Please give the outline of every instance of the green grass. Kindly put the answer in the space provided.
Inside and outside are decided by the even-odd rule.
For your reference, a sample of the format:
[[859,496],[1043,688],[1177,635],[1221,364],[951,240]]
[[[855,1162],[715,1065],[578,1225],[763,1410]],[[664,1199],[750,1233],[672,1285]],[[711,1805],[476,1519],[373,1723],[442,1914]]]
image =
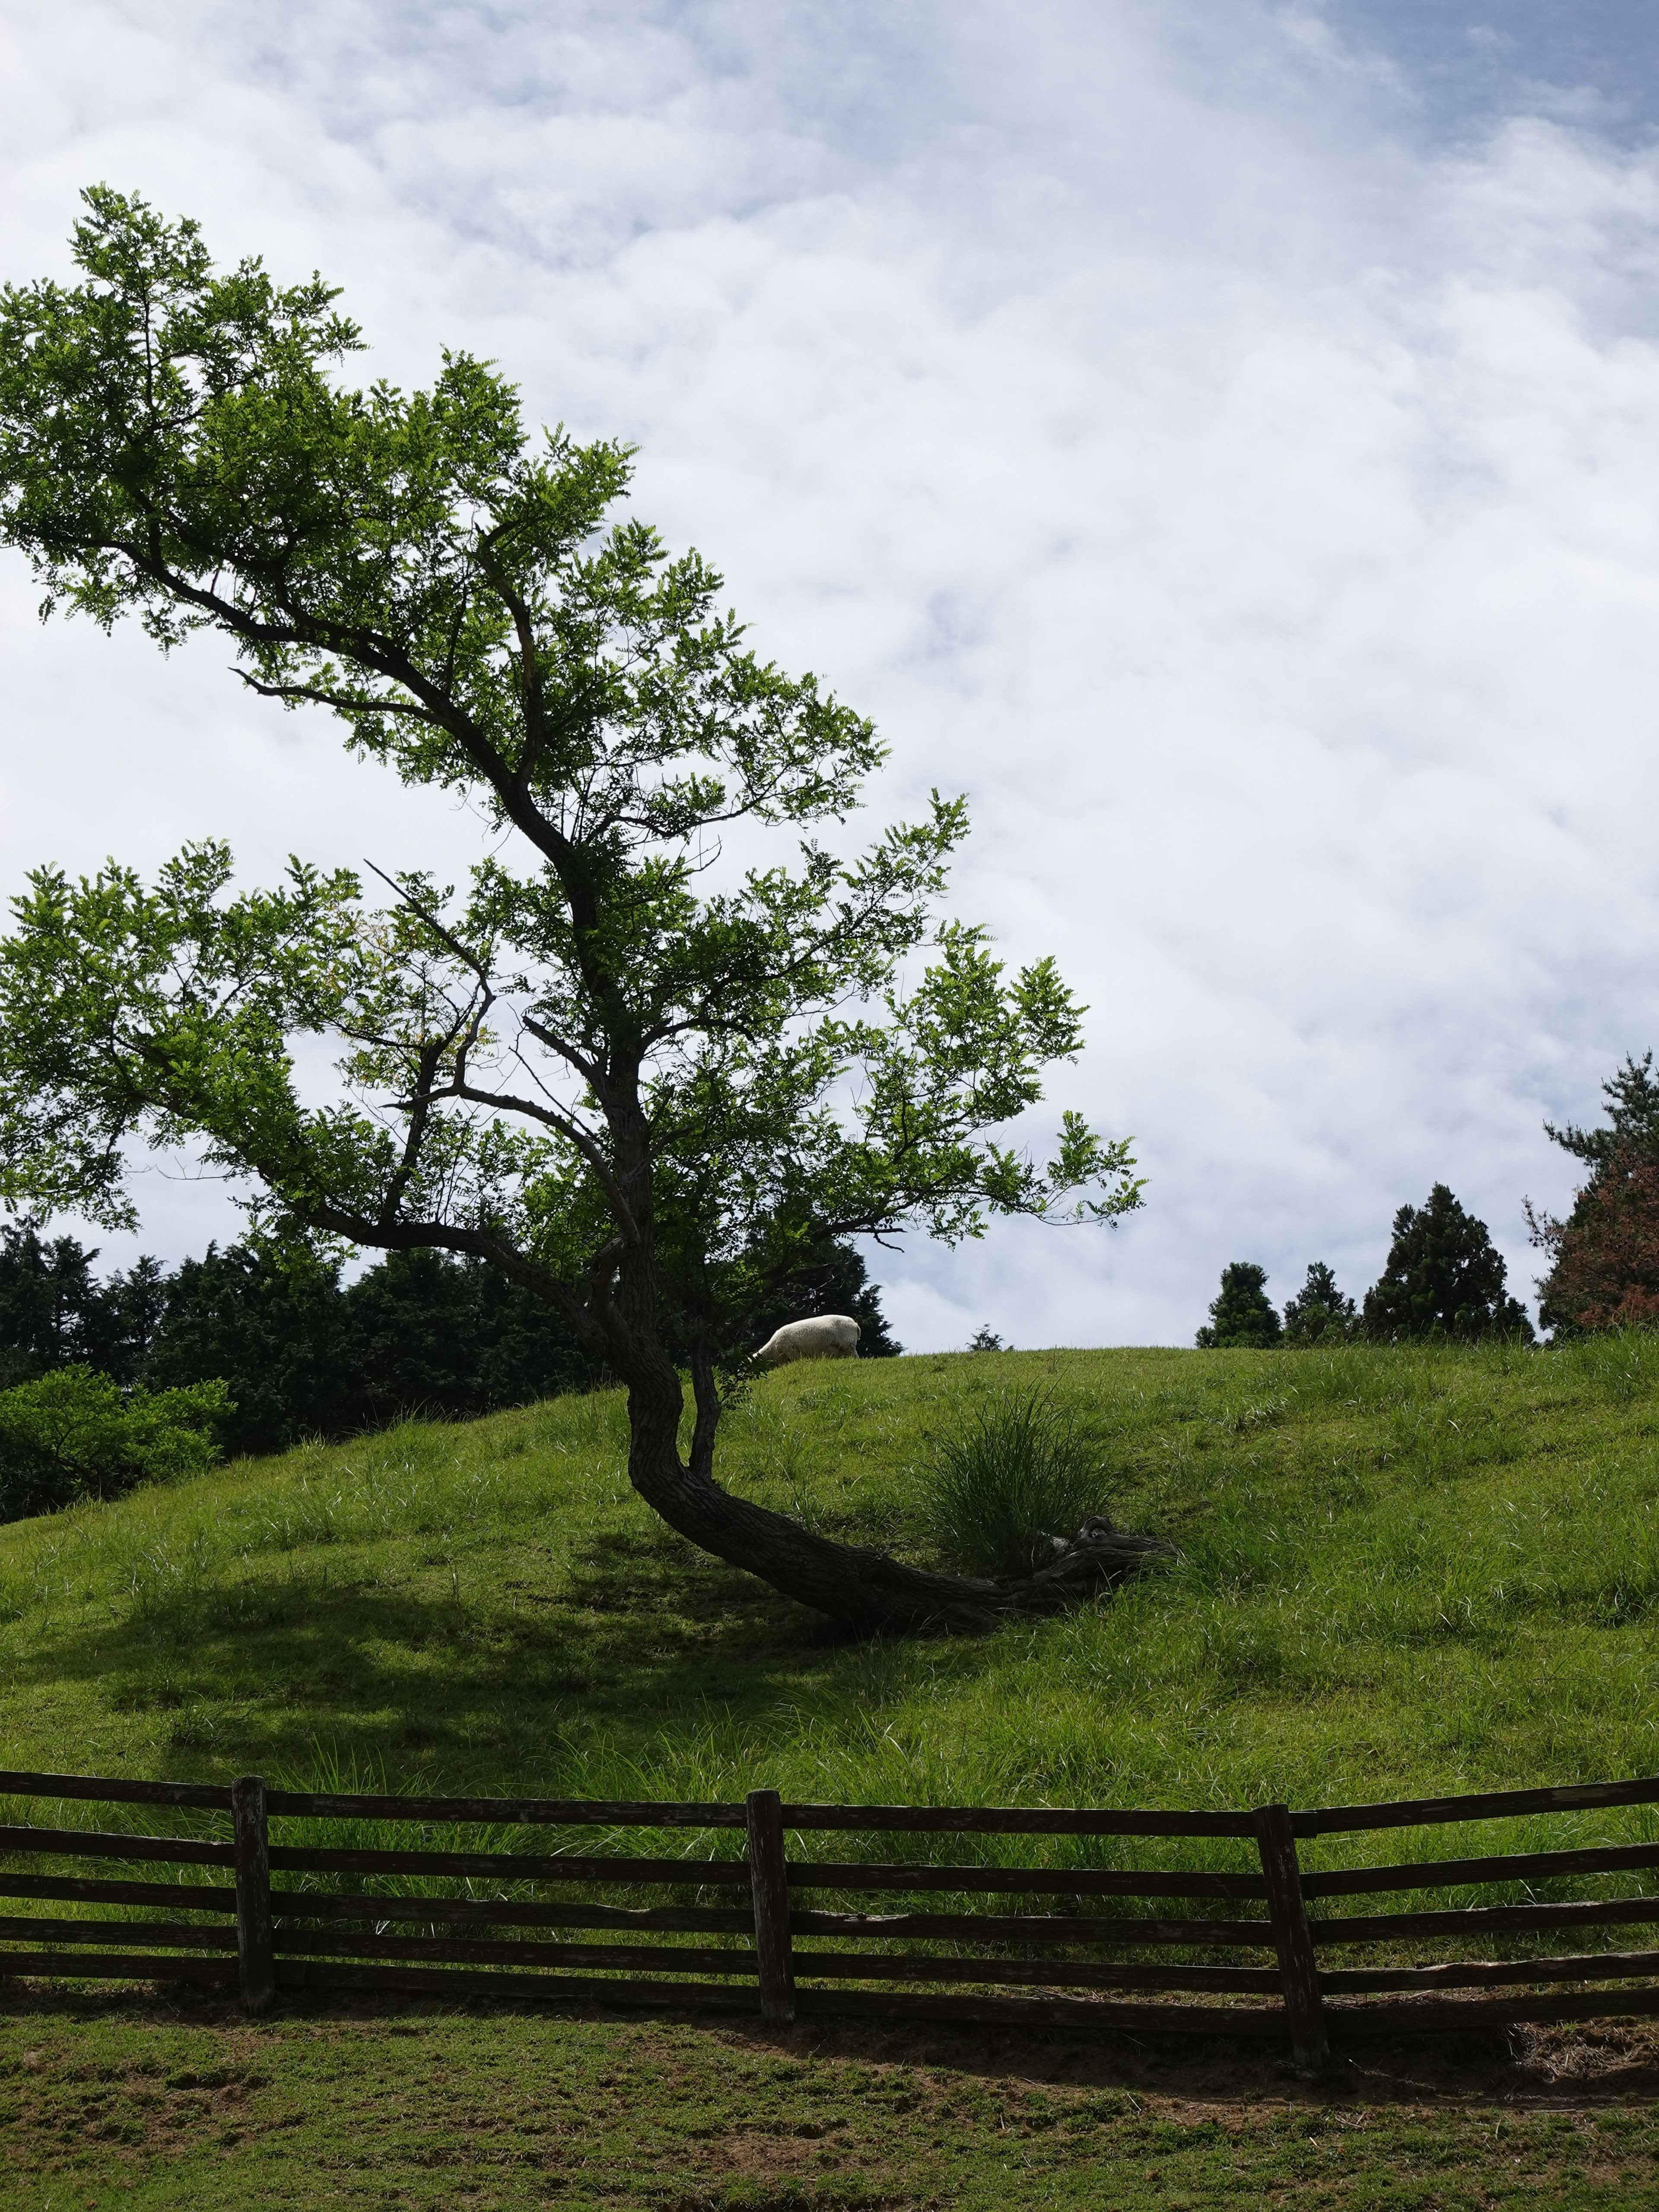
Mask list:
[[[465,1426],[415,1425],[0,1529],[0,1759],[10,1766],[210,1778],[258,1770],[274,1779],[502,1793],[728,1798],[763,1783],[800,1798],[1226,1806],[1282,1796],[1297,1805],[1655,1771],[1659,1753],[1659,1339],[1638,1335],[1553,1352],[1118,1352],[958,1356],[786,1370],[761,1380],[722,1434],[724,1479],[828,1530],[927,1557],[926,1481],[939,1441],[1009,1389],[1051,1390],[1097,1454],[1114,1519],[1173,1537],[1183,1559],[1076,1613],[972,1638],[853,1639],[680,1544],[631,1497],[618,1400],[574,1397]],[[1243,2204],[1264,2188],[1313,2186],[1298,2112],[1265,2076],[1213,2141],[1185,2120],[1084,2105],[992,2135],[948,2085],[989,2076],[944,2059],[921,2135],[870,2090],[841,2087],[859,2153],[832,2171],[793,2129],[818,2089],[773,2079],[777,2051],[726,2029],[558,2021],[490,2012],[286,2014],[269,2027],[234,2027],[134,1997],[13,1997],[0,2041],[17,2135],[44,2176],[83,2170],[135,2203],[289,2202],[851,2204],[855,2183],[870,2203],[988,2204],[1016,2171],[1046,2176],[1030,2203]],[[1404,2195],[1401,2112],[1319,2137],[1356,2174],[1388,2136],[1371,2203],[1507,2203],[1509,2187],[1461,2102],[1422,2118],[1424,2190]],[[513,2163],[486,2115],[519,2051],[568,2070],[585,2165]],[[164,2079],[143,2071],[171,2034],[203,2051],[264,2039],[238,2144],[219,2143],[234,2083],[206,2097],[199,2140],[179,2150]],[[1538,2121],[1512,2172],[1568,2204],[1632,2202],[1603,2157]],[[1459,1848],[1506,1848],[1659,1834],[1647,1811],[1465,1831]],[[77,2051],[106,2070],[133,2140],[102,2136],[69,2089]],[[392,2124],[413,2039],[454,2094]],[[750,2141],[763,2106],[784,2131],[731,2173],[695,2144]],[[1429,1835],[1320,1845],[1314,1860],[1437,1850]],[[1654,2177],[1651,2088],[1620,2121],[1644,2177]],[[594,2178],[613,2106],[633,2164],[605,2195]],[[387,2194],[350,2164],[357,2138],[384,2142]],[[860,2060],[832,2051],[803,2082],[855,2081]],[[751,2170],[778,2196],[731,2196]],[[170,2160],[203,2160],[191,2197]]]
[[982,1394],[939,1440],[921,1493],[926,1524],[944,1564],[974,1575],[1018,1578],[1054,1562],[1054,1544],[1075,1537],[1087,1521],[1104,1511],[1106,1479],[1097,1452],[1077,1420],[1043,1391],[1014,1390],[987,1398]]
[[979,1638],[854,1641],[679,1542],[634,1498],[625,1482],[623,1409],[614,1395],[570,1398],[462,1426],[415,1425],[0,1529],[0,1671],[9,1765],[203,1777],[341,1770],[458,1790],[724,1797],[764,1782],[799,1796],[1227,1805],[1279,1795],[1297,1804],[1659,1769],[1654,1600],[1659,1593],[1659,1340],[1643,1337],[1546,1353],[1074,1353],[939,1358],[787,1370],[762,1381],[722,1434],[722,1474],[733,1486],[840,1533],[924,1555],[921,1495],[933,1446],[987,1392],[1036,1382],[1076,1412],[1100,1457],[1115,1518],[1174,1536],[1186,1557],[1097,1606]]
[[1487,2051],[1437,2062],[1401,2051],[1368,2056],[1316,2087],[1296,2084],[1274,2067],[1218,2058],[1166,2060],[1115,2039],[1103,2045],[1058,2039],[1026,2047],[955,2034],[769,2038],[714,2024],[577,2020],[507,2009],[337,2006],[252,2023],[198,2004],[33,1992],[0,2003],[0,2109],[8,2212],[119,2205],[161,2212],[266,2207],[556,2208],[580,2212],[1018,2212],[1051,2207],[1091,2212],[1255,2212],[1263,2203],[1362,2212],[1482,2212],[1549,2202],[1553,2212],[1633,2212],[1659,2185],[1659,2072],[1652,2049],[1612,2038],[1529,2045],[1519,2063]]

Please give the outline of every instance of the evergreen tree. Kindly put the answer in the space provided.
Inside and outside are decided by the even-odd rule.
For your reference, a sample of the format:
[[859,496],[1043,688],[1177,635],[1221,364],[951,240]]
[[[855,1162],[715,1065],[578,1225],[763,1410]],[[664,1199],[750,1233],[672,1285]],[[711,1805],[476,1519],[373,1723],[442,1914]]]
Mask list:
[[592,1358],[543,1303],[495,1271],[475,1262],[464,1262],[476,1305],[478,1347],[476,1385],[479,1411],[523,1404],[568,1390],[592,1389],[614,1380],[604,1364]]
[[583,1351],[552,1311],[522,1289],[476,1262],[455,1261],[429,1249],[395,1254],[362,1275],[343,1295],[344,1321],[358,1426],[380,1426],[407,1412],[463,1418],[605,1380],[603,1367]]
[[10,1386],[70,1364],[101,1364],[96,1352],[107,1346],[112,1333],[102,1309],[103,1295],[91,1269],[98,1253],[87,1251],[71,1236],[43,1242],[30,1220],[0,1227],[0,1387]]
[[1196,1341],[1199,1348],[1272,1348],[1281,1341],[1281,1325],[1279,1315],[1265,1294],[1266,1270],[1255,1263],[1234,1261],[1223,1269],[1218,1296],[1210,1307],[1210,1322],[1197,1332]]
[[1539,1284],[1540,1322],[1559,1339],[1599,1328],[1653,1325],[1659,1321],[1659,1160],[1630,1147],[1598,1165],[1565,1223],[1528,1210],[1532,1242],[1549,1253],[1553,1265]]
[[1607,1110],[1607,1125],[1590,1129],[1545,1123],[1547,1135],[1592,1170],[1565,1222],[1526,1207],[1531,1241],[1550,1255],[1550,1269],[1538,1282],[1540,1322],[1559,1338],[1585,1330],[1652,1322],[1659,1317],[1659,1083],[1653,1077],[1653,1054],[1650,1051],[1638,1061],[1632,1054],[1601,1087]]
[[365,1427],[381,1426],[404,1414],[461,1416],[481,1409],[477,1402],[478,1313],[472,1282],[466,1268],[429,1249],[393,1254],[362,1274],[343,1294],[342,1316],[354,1400]]
[[1495,1334],[1533,1340],[1533,1328],[1523,1306],[1506,1291],[1506,1264],[1492,1245],[1486,1225],[1464,1211],[1447,1186],[1437,1183],[1424,1207],[1402,1206],[1395,1217],[1393,1242],[1382,1274],[1364,1297],[1362,1322],[1367,1335],[1385,1340],[1444,1336],[1468,1340]]
[[1607,1165],[1621,1149],[1659,1161],[1659,1082],[1653,1076],[1653,1054],[1649,1050],[1638,1063],[1633,1054],[1601,1086],[1607,1109],[1607,1126],[1587,1130],[1570,1123],[1559,1128],[1547,1120],[1543,1126],[1551,1140],[1594,1168]]
[[223,1430],[225,1446],[233,1455],[281,1450],[310,1436],[341,1436],[359,1426],[337,1262],[319,1258],[304,1244],[260,1240],[222,1249],[212,1244],[202,1260],[186,1259],[167,1283],[164,1310],[143,1376],[149,1388],[178,1388],[217,1377],[224,1379],[237,1408]]
[[128,1273],[112,1274],[102,1286],[98,1309],[85,1337],[88,1364],[129,1388],[139,1382],[145,1374],[166,1313],[169,1280],[155,1258],[142,1255]]
[[1340,1293],[1331,1269],[1323,1262],[1310,1263],[1302,1290],[1286,1302],[1284,1316],[1285,1337],[1289,1345],[1304,1345],[1350,1335],[1357,1326],[1355,1300]]

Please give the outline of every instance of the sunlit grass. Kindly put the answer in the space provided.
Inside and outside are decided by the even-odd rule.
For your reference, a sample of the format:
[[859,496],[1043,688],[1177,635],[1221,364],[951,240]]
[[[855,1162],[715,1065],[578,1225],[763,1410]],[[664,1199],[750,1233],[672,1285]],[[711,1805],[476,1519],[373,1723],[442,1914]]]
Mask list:
[[[1652,1772],[1659,1758],[1659,1341],[1644,1335],[1548,1352],[1068,1353],[933,1358],[786,1370],[762,1379],[722,1432],[724,1480],[831,1533],[930,1557],[925,1489],[939,1443],[1003,1393],[1051,1391],[1087,1443],[1113,1520],[1173,1538],[1180,1559],[1070,1613],[969,1638],[853,1639],[679,1543],[628,1489],[620,1398],[573,1397],[459,1427],[416,1424],[0,1529],[0,1759],[11,1767],[225,1780],[249,1770],[295,1787],[721,1801],[768,1784],[795,1800],[1235,1807],[1273,1797],[1304,1805]],[[1012,2151],[1047,2203],[1244,2203],[1289,2188],[1317,2202],[1395,2201],[1400,2176],[1431,2166],[1433,2203],[1460,2209],[1550,2194],[1560,2206],[1623,2207],[1652,2186],[1652,2129],[1607,2108],[1594,2154],[1509,2109],[1430,2119],[1370,2106],[1311,2131],[1268,2100],[1223,2136],[1071,2090],[981,2093],[949,2067],[887,2099],[888,2070],[820,2054],[810,2063],[714,2032],[444,2006],[189,2024],[174,2002],[16,1987],[0,2028],[0,2097],[13,2126],[19,2203],[57,2204],[67,2175],[155,2205],[330,2202],[362,2164],[410,2203],[457,2203],[455,2165],[495,2158],[504,2113],[518,2133],[485,2185],[492,2203],[548,2201],[535,2131],[556,2110],[562,2202],[778,2207],[1007,2203]],[[815,1856],[928,1856],[987,1865],[1250,1867],[1247,1844],[825,1835],[801,1839]],[[1645,1808],[1318,1840],[1303,1852],[1310,1866],[1659,1838]],[[276,1841],[733,1853],[738,1832],[471,1831],[386,1821],[276,1820]],[[216,1816],[12,1800],[0,1817],[224,1836]],[[498,1897],[499,1883],[365,1876],[380,1894]],[[125,1863],[108,1872],[188,1882],[220,1873]],[[809,2139],[817,2183],[798,2192],[788,2146]],[[1496,1903],[1523,1893],[1486,1884],[1435,1902]],[[697,1897],[684,1889],[606,1893],[632,1905]],[[665,2195],[627,2174],[686,2176],[690,2193]],[[861,2196],[818,2158],[839,2142]],[[1645,1943],[1647,1930],[1607,1929],[1583,1945]],[[1589,1881],[1540,1893],[1585,1894],[1634,1885]],[[726,2145],[759,2179],[726,2182]],[[1333,1907],[1407,1906],[1401,1892]]]
[[[689,1548],[655,1522],[626,1485],[624,1411],[616,1393],[567,1398],[465,1425],[416,1424],[0,1529],[0,1664],[9,1765],[222,1778],[248,1770],[295,1782],[346,1765],[408,1789],[714,1800],[768,1783],[793,1798],[1237,1806],[1274,1796],[1303,1804],[1650,1771],[1659,1766],[1655,1598],[1659,1584],[1659,1345],[1644,1335],[1547,1352],[1370,1350],[1263,1353],[1104,1352],[943,1357],[789,1369],[762,1379],[722,1431],[721,1474],[736,1488],[846,1536],[930,1557],[925,1492],[939,1443],[1011,1389],[1049,1391],[1086,1442],[1115,1520],[1172,1537],[1182,1557],[1096,1604],[978,1638],[855,1640]],[[1636,1839],[1628,1815],[1554,1824],[1558,1837]]]

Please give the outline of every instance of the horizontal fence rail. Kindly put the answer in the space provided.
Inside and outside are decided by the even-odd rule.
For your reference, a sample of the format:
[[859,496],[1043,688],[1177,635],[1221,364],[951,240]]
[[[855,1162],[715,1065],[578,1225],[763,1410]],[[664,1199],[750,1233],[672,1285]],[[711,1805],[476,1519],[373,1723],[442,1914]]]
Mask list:
[[[1601,1844],[1304,1869],[1300,1848],[1316,1838],[1659,1806],[1659,1778],[1304,1810],[1273,1804],[1237,1812],[817,1805],[753,1790],[743,1802],[697,1803],[407,1796],[270,1789],[258,1776],[214,1784],[0,1771],[0,1799],[51,1808],[48,1818],[0,1826],[0,1976],[183,1981],[233,1994],[258,2011],[281,1989],[487,1995],[756,2013],[769,2027],[830,2015],[1287,2039],[1304,2070],[1322,2064],[1333,2033],[1463,2027],[1659,2012],[1659,1948],[1583,1948],[1596,1933],[1659,1923],[1659,1897],[1639,1886],[1659,1865],[1659,1843]],[[1045,1839],[1074,1847],[1108,1838],[1248,1846],[1247,1867],[999,1864],[956,1857],[807,1857],[787,1843],[817,1834],[859,1838]],[[1333,1911],[1327,1901],[1397,1892],[1461,1893],[1519,1885],[1526,1901]],[[155,1809],[185,1826],[62,1826],[75,1804]],[[1633,1880],[1632,1894],[1550,1899],[1540,1884]],[[641,1831],[662,1839],[654,1850],[611,1845]],[[1542,1936],[1556,1950],[1491,1955]],[[346,1829],[343,1840],[315,1841],[317,1826]]]

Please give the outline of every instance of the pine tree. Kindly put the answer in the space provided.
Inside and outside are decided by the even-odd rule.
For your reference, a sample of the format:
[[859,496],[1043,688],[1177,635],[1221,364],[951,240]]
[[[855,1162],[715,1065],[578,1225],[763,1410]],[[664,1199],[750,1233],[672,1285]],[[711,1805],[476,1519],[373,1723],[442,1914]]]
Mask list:
[[1285,1303],[1284,1319],[1285,1341],[1291,1345],[1305,1345],[1350,1335],[1358,1325],[1354,1299],[1340,1292],[1332,1269],[1324,1262],[1310,1262],[1302,1290]]
[[1601,1165],[1577,1196],[1566,1222],[1528,1212],[1533,1243],[1551,1254],[1551,1270],[1539,1283],[1540,1322],[1559,1338],[1599,1328],[1653,1325],[1659,1321],[1659,1161],[1632,1148],[1623,1149]]
[[141,1255],[126,1273],[112,1273],[103,1285],[96,1327],[87,1333],[87,1356],[91,1364],[127,1388],[139,1382],[144,1375],[167,1311],[168,1279],[159,1262],[149,1255]]
[[338,1437],[370,1424],[358,1416],[358,1396],[350,1367],[337,1261],[319,1259],[303,1243],[261,1239],[222,1249],[211,1243],[204,1259],[187,1258],[167,1281],[165,1309],[143,1378],[150,1388],[184,1387],[218,1376],[226,1382],[236,1408],[223,1433],[231,1454],[275,1452],[313,1436]]
[[1196,1342],[1200,1348],[1272,1348],[1282,1340],[1279,1316],[1265,1295],[1266,1269],[1252,1262],[1233,1262],[1223,1269],[1218,1296],[1210,1307],[1211,1322],[1197,1331]]
[[476,1262],[458,1261],[428,1249],[394,1254],[362,1275],[343,1295],[347,1357],[360,1426],[380,1426],[406,1413],[462,1419],[607,1380],[602,1364],[585,1353],[556,1315],[520,1287]]
[[1638,1063],[1633,1053],[1601,1087],[1607,1108],[1607,1126],[1587,1130],[1570,1123],[1559,1127],[1547,1120],[1543,1127],[1552,1141],[1594,1168],[1607,1165],[1621,1149],[1659,1161],[1659,1082],[1653,1076],[1653,1054],[1649,1050]]
[[14,1385],[70,1364],[99,1364],[98,1352],[106,1346],[112,1333],[101,1290],[91,1271],[98,1252],[87,1250],[71,1236],[43,1241],[33,1223],[27,1219],[0,1227],[0,1388]]
[[1632,1054],[1601,1087],[1607,1110],[1607,1125],[1591,1129],[1545,1123],[1547,1135],[1593,1170],[1565,1222],[1527,1207],[1531,1242],[1550,1255],[1550,1270],[1538,1283],[1540,1321],[1559,1338],[1589,1329],[1650,1323],[1659,1319],[1659,1091],[1650,1050],[1638,1061]]
[[1469,1340],[1494,1334],[1532,1340],[1534,1333],[1524,1307],[1506,1291],[1506,1265],[1492,1244],[1486,1224],[1465,1212],[1447,1186],[1437,1183],[1424,1207],[1402,1206],[1395,1217],[1393,1242],[1382,1274],[1364,1297],[1362,1321],[1366,1335],[1388,1340],[1440,1336]]

